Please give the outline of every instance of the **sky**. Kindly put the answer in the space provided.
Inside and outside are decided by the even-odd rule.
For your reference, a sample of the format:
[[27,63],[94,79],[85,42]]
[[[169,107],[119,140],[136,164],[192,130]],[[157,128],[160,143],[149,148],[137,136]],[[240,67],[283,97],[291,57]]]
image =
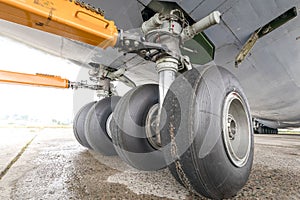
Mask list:
[[[52,119],[64,120],[73,118],[73,91],[69,89],[58,89],[39,87],[14,85],[0,84],[0,117],[4,115],[21,114],[30,115],[30,116],[45,120]],[[57,75],[72,81],[75,81],[80,69],[77,65],[73,64],[67,60],[50,55],[32,48],[24,44],[12,40],[5,37],[0,36],[0,70],[3,70],[33,74],[38,73]]]

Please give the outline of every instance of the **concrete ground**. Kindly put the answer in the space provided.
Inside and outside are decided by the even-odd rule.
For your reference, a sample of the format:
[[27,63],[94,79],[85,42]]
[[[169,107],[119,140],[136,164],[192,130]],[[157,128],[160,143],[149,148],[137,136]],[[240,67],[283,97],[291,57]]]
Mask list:
[[[155,172],[144,172],[138,171],[126,165],[117,157],[105,157],[81,147],[73,137],[72,129],[0,129],[0,200],[13,199],[193,199],[186,190],[176,182],[167,170],[163,170]],[[255,158],[252,173],[247,184],[234,199],[300,199],[300,136],[274,135],[255,135]]]

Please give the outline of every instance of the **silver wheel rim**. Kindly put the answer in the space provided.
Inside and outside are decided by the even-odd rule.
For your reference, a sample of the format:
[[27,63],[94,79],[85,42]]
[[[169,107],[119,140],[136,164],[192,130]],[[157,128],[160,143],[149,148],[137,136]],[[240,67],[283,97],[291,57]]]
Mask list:
[[112,138],[112,134],[110,126],[113,116],[113,113],[111,113],[108,118],[106,122],[106,129],[107,135],[108,135],[111,140]]
[[223,138],[225,146],[226,151],[229,158],[234,165],[239,168],[245,166],[248,160],[251,148],[251,123],[246,104],[238,93],[234,92],[230,92],[226,97],[223,112]]
[[159,134],[158,127],[159,125],[158,120],[159,104],[155,104],[155,105],[151,107],[147,115],[146,120],[146,124],[145,128],[146,136],[148,140],[152,147],[156,149],[160,149],[161,147],[161,139]]

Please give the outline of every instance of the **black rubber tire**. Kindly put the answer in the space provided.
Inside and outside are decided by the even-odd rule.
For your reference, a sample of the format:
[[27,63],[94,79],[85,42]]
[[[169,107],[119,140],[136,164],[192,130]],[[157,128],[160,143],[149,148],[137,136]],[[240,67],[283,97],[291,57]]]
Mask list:
[[152,84],[140,86],[131,90],[123,97],[121,99],[117,105],[113,114],[112,127],[113,133],[114,133],[112,138],[117,152],[121,159],[133,167],[140,170],[149,171],[157,170],[166,167],[163,154],[161,151],[157,150],[151,146],[147,138],[146,139],[145,124],[147,115],[151,107],[158,103],[159,95],[158,85]]
[[104,154],[102,155],[110,156],[117,155],[117,154],[113,145],[112,140],[109,136],[107,132],[106,125],[106,123],[109,117],[112,113],[115,108],[117,103],[120,99],[120,97],[116,96],[112,96],[114,97],[108,97],[101,100],[92,106],[88,113],[87,114],[85,124],[85,135],[88,143],[92,148],[94,151]]
[[[222,110],[225,98],[231,91],[237,92],[245,102],[247,106],[247,115],[249,115],[249,123],[252,125],[248,102],[236,78],[228,71],[220,67],[212,66],[210,67],[203,67],[202,70],[192,69],[176,79],[166,96],[163,106],[163,110],[161,119],[166,121],[166,123],[161,123],[161,135],[164,147],[165,158],[170,170],[173,175],[179,182],[190,190],[209,198],[216,199],[229,198],[233,196],[246,184],[251,170],[253,159],[253,129],[251,126],[251,136],[250,153],[245,165],[240,168],[236,167],[231,161],[226,151],[223,139],[222,126]],[[174,145],[170,145],[171,135],[176,135],[176,151],[174,149]],[[174,156],[175,151],[179,157]]]
[[85,147],[91,149],[91,147],[87,141],[86,137],[85,136],[85,121],[87,114],[92,106],[97,102],[90,102],[82,107],[78,112],[75,117],[73,123],[73,130],[75,137],[80,144]]

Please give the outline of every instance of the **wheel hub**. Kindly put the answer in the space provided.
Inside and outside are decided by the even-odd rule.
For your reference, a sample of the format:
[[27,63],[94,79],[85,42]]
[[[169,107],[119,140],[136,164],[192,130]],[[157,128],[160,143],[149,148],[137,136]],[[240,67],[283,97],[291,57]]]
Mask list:
[[155,104],[157,105],[152,106],[147,115],[146,122],[146,128],[145,126],[146,131],[146,135],[149,142],[155,149],[157,149],[161,148],[162,144],[161,143],[161,139],[160,134],[158,128],[159,125],[158,121],[159,109],[159,104]]
[[106,127],[107,135],[108,135],[111,140],[112,138],[112,134],[110,126],[111,122],[113,118],[113,114],[111,113],[108,118],[106,122]]
[[223,113],[223,138],[227,154],[232,163],[237,167],[243,167],[247,163],[249,156],[251,148],[251,123],[249,114],[247,113],[247,109],[246,104],[243,100],[240,95],[235,92],[232,92],[226,96]]

